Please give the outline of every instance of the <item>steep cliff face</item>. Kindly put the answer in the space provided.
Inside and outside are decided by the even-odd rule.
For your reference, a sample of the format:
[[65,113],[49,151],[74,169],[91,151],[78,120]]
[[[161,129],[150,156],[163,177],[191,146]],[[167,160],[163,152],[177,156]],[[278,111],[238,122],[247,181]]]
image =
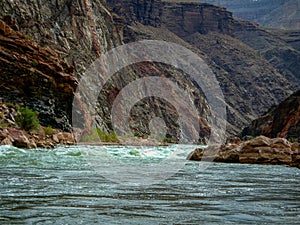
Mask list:
[[75,76],[80,76],[89,64],[98,57],[101,52],[104,52],[120,43],[119,33],[113,23],[113,18],[110,12],[103,5],[103,1],[99,0],[94,1],[86,0],[55,0],[45,1],[41,0],[31,1],[11,1],[5,0],[0,2],[1,11],[0,12],[0,17],[17,30],[25,34],[31,39],[35,41],[42,46],[48,47],[56,52],[64,60],[75,67]]
[[197,33],[188,37],[187,41],[200,49],[208,55],[210,60],[210,64],[214,63],[220,68],[215,68],[216,74],[222,88],[228,107],[228,121],[238,127],[242,127],[250,121],[265,112],[266,108],[270,107],[280,99],[284,99],[291,88],[288,81],[265,59],[258,55],[256,51],[244,43],[230,36],[215,33],[204,35]]
[[[4,21],[16,30],[22,32],[42,46],[50,48],[56,52],[59,57],[74,67],[74,77],[81,77],[89,64],[103,53],[110,49],[123,43],[131,42],[142,39],[156,39],[177,43],[190,49],[204,59],[216,75],[225,96],[227,105],[229,134],[236,134],[246,125],[272,105],[277,104],[291,93],[294,88],[286,78],[270,62],[265,59],[237,31],[254,31],[259,30],[255,24],[235,20],[231,13],[220,7],[202,3],[175,3],[156,0],[111,0],[106,2],[99,0],[94,1],[84,0],[53,0],[44,2],[40,0],[23,2],[18,0],[14,1],[2,0],[0,5],[3,9],[0,14]],[[111,111],[113,102],[122,89],[131,82],[140,77],[157,76],[166,77],[175,82],[188,93],[189,98],[198,109],[200,118],[201,136],[207,138],[211,132],[209,122],[210,110],[202,90],[184,73],[172,67],[161,64],[145,62],[130,66],[118,72],[105,86],[99,95],[98,100],[96,121],[99,127],[105,130],[112,130]],[[140,136],[146,136],[150,133],[149,122],[153,117],[162,117],[168,125],[168,137],[179,138],[179,130],[176,120],[178,116],[171,105],[160,99],[148,98],[140,102],[134,106],[130,120],[131,129]],[[281,41],[282,45],[293,49],[292,45],[288,45],[286,41]],[[286,69],[287,64],[283,63],[281,68]],[[291,71],[290,77],[294,77],[295,71]],[[185,105],[179,99],[176,104]],[[107,3],[111,9],[106,8]],[[18,77],[23,73],[18,72]],[[52,96],[45,99],[51,100]],[[15,99],[21,99],[23,95]],[[62,98],[62,102],[68,101]],[[11,93],[9,89],[6,94]],[[70,112],[69,107],[66,112]]]
[[300,91],[297,91],[292,95],[277,106],[272,109],[267,113],[258,119],[253,121],[250,126],[244,129],[242,133],[243,136],[249,135],[253,136],[264,135],[270,137],[280,137],[297,139],[299,142],[300,128]]
[[[75,76],[80,78],[86,69],[88,65],[100,55],[113,47],[120,44],[123,38],[128,38],[128,36],[122,36],[123,20],[115,14],[113,14],[107,10],[102,1],[82,1],[78,0],[64,1],[29,1],[26,5],[19,1],[3,1],[0,3],[2,8],[1,15],[5,21],[17,30],[21,31],[41,45],[46,46],[57,52],[57,55],[74,66],[74,72]],[[177,82],[191,94],[192,98],[197,104],[199,110],[202,114],[202,121],[199,125],[205,128],[201,135],[203,137],[208,137],[209,131],[207,123],[207,119],[209,112],[205,99],[198,89],[194,86],[192,81],[185,78],[182,73],[171,68],[165,67],[162,65],[154,65],[151,63],[144,63],[126,68],[118,73],[112,81],[107,83],[99,95],[99,102],[98,106],[94,106],[97,110],[98,114],[95,119],[98,126],[102,129],[108,131],[112,129],[111,118],[111,107],[116,97],[123,88],[132,81],[143,76],[159,76],[167,74],[172,80]],[[168,132],[167,137],[171,137],[175,140],[179,138],[178,124],[176,122],[176,115],[174,116],[172,107],[159,99],[147,99],[134,107],[131,119],[131,127],[134,133],[141,136],[147,136],[149,133],[149,121],[154,117],[159,117],[164,118],[168,127]],[[70,117],[71,106],[66,111]],[[53,97],[49,96],[47,100],[51,101]],[[16,84],[16,88],[22,88],[22,87]],[[15,76],[20,76],[19,71]],[[18,96],[17,100],[24,96]],[[10,95],[9,89],[6,94]],[[35,95],[38,100],[40,96]],[[33,101],[28,98],[28,102]],[[152,112],[146,110],[150,108]]]
[[[266,59],[267,61],[290,81],[296,86],[296,91],[300,84],[300,67],[299,62],[300,58],[300,54],[297,37],[298,37],[297,31],[293,32],[289,32],[283,33],[283,31],[265,30],[260,27],[250,26],[239,27],[235,29],[234,36],[254,49],[258,51],[260,55]],[[278,35],[278,31],[281,35]]]
[[15,31],[8,26],[4,21],[0,20],[0,84],[0,94],[2,101],[10,103],[21,104],[26,105],[38,111],[41,124],[46,126],[51,124],[53,127],[71,131],[70,122],[71,108],[74,94],[77,84],[77,80],[73,76],[74,68],[60,59],[56,53],[48,48],[43,48],[38,45],[20,32]]
[[181,37],[184,37],[198,32],[202,34],[205,34],[209,32],[216,32],[226,34],[232,33],[233,27],[233,21],[232,14],[223,8],[217,8],[209,4],[187,3],[176,4],[171,2],[165,2],[164,5],[163,12],[161,16],[162,22],[168,29],[176,34]]
[[120,1],[114,0],[111,0],[107,1],[108,6],[112,9],[113,13],[114,12],[123,18],[125,22],[126,22],[130,24],[134,22],[140,22],[146,25],[150,25],[156,27],[162,26],[161,25],[161,15],[163,12],[163,2],[159,0],[149,0],[151,1],[141,0],[134,1],[128,0]]
[[[232,15],[223,8],[203,3],[180,3],[152,1],[153,5],[148,1],[132,1],[128,0],[118,1],[111,0],[108,5],[117,13],[121,15],[128,24],[125,34],[130,34],[131,39],[127,38],[128,42],[137,39],[159,39],[177,43],[187,47],[201,56],[210,66],[215,73],[224,93],[227,105],[228,121],[228,129],[229,133],[234,134],[238,133],[241,127],[245,126],[258,116],[265,112],[271,106],[278,103],[292,93],[299,82],[297,78],[298,70],[287,65],[287,60],[283,60],[283,57],[277,57],[279,64],[269,59],[277,54],[276,49],[279,47],[296,51],[293,47],[272,34],[260,28],[254,23],[235,20]],[[266,42],[270,46],[275,43],[272,53],[271,51],[265,59],[263,54],[257,51],[257,47],[261,45],[264,47]],[[250,40],[253,40],[253,47],[244,37],[251,36]],[[266,39],[271,38],[274,43],[268,43]],[[297,66],[296,59],[289,62]],[[135,17],[136,14],[144,15],[144,17]]]
[[[35,41],[41,46],[45,47],[54,51],[58,60],[63,60],[67,63],[72,66],[74,76],[80,78],[88,66],[103,52],[104,52],[120,43],[120,38],[116,27],[113,23],[113,18],[110,12],[103,6],[102,1],[77,0],[25,1],[5,1],[0,1],[0,17],[15,30],[24,33],[28,39]],[[16,96],[13,91],[9,89],[2,89],[2,96],[8,96],[15,95],[7,100],[17,102],[23,102],[41,113],[40,115],[44,114],[42,121],[44,120],[44,124],[69,130],[71,129],[71,116],[73,96],[73,91],[68,97],[61,99],[56,99],[54,95],[40,94],[40,92],[32,91],[30,97],[24,93],[20,93]],[[61,93],[57,88],[45,84],[35,74],[27,71],[23,72],[21,68],[7,71],[7,76],[15,76],[11,83],[12,88],[15,79],[14,89],[23,90],[26,84],[31,89],[45,89],[45,93]],[[23,74],[28,72],[27,82],[19,83],[18,80]],[[53,118],[64,120],[63,127],[58,126],[56,122]],[[44,71],[46,76],[52,76],[52,70]],[[23,56],[31,55],[30,51],[23,51]],[[59,85],[63,86],[66,81],[60,80]],[[51,102],[47,104],[39,104],[39,102]],[[4,81],[8,77],[2,77]],[[53,105],[52,101],[56,101],[55,105]],[[30,63],[26,66],[30,67]]]

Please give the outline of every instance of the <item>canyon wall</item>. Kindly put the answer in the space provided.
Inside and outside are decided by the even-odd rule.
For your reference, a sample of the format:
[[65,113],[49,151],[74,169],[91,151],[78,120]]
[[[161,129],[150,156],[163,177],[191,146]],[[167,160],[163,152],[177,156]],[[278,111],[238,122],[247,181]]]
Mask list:
[[56,53],[48,48],[43,48],[21,33],[13,30],[4,21],[0,20],[0,42],[1,46],[0,53],[0,91],[1,101],[9,103],[19,104],[19,106],[25,105],[38,111],[41,124],[45,126],[52,125],[53,127],[68,131],[71,131],[70,121],[73,96],[78,83],[77,79],[74,76],[74,68],[70,66],[64,61],[60,59]]
[[108,4],[114,12],[121,16],[130,24],[134,22],[138,22],[148,26],[161,27],[162,25],[182,38],[197,32],[205,34],[209,32],[219,32],[224,34],[228,34],[232,33],[233,27],[233,18],[231,13],[223,8],[214,6],[210,4],[201,3],[180,3],[157,0],[145,1],[147,0],[140,0],[136,1],[126,0],[119,1],[115,0],[110,0]]
[[[191,50],[197,54],[208,64],[215,74],[225,95],[228,118],[227,135],[234,135],[273,105],[278,103],[296,90],[298,80],[296,61],[299,54],[298,50],[274,33],[265,30],[252,23],[234,19],[231,13],[222,8],[205,3],[177,3],[154,0],[112,0],[108,1],[70,0],[53,0],[44,2],[40,0],[23,2],[18,0],[14,1],[4,0],[0,2],[0,18],[15,31],[24,33],[27,39],[35,42],[42,47],[56,51],[58,63],[62,60],[73,69],[72,73],[76,78],[80,79],[90,64],[103,53],[121,44],[146,39],[162,40],[179,44]],[[177,83],[179,87],[187,92],[192,103],[197,107],[200,118],[200,137],[204,139],[210,135],[210,108],[203,92],[188,75],[172,67],[152,62],[144,62],[122,69],[104,87],[98,97],[98,102],[96,106],[97,114],[95,118],[98,127],[106,131],[112,131],[111,116],[111,110],[113,102],[123,88],[131,82],[138,78],[152,76],[163,76]],[[148,98],[143,100],[132,109],[131,122],[131,129],[139,136],[149,136],[149,121],[156,116],[164,119],[167,125],[168,137],[178,141],[180,134],[177,121],[178,116],[171,104],[156,98]],[[296,57],[292,62],[296,65],[291,69],[282,56],[276,58],[280,63],[278,68],[272,56],[277,54],[276,48],[264,55],[265,43],[271,38],[274,45],[292,51]],[[30,104],[24,94],[10,100],[26,104]],[[3,89],[2,96],[10,96],[12,91]],[[15,77],[23,76],[21,70],[16,70]],[[46,95],[44,101],[52,101],[54,97]],[[69,108],[64,110],[69,117],[71,109]],[[184,106],[184,102],[178,99],[177,104]],[[48,87],[49,91],[54,92],[56,88]],[[20,85],[16,83],[16,89],[22,89]],[[36,104],[32,104],[32,108],[39,109]],[[10,59],[3,67],[12,63]],[[70,101],[62,98],[63,103]],[[39,85],[35,81],[31,86]],[[34,96],[39,99],[39,94]]]
[[[278,103],[292,93],[300,84],[298,76],[297,59],[300,55],[298,50],[288,43],[282,40],[281,36],[275,35],[270,31],[265,30],[254,23],[234,19],[231,13],[222,8],[205,3],[182,3],[154,1],[132,1],[128,0],[116,1],[108,1],[111,10],[122,16],[128,25],[125,34],[130,34],[126,41],[133,41],[137,39],[158,39],[177,43],[185,46],[198,54],[208,63],[216,75],[224,94],[227,105],[228,121],[228,130],[231,134],[238,133],[240,128],[246,125],[252,120],[263,113],[274,104]],[[294,54],[293,59],[286,57],[290,51]],[[136,17],[137,14],[142,16]]]

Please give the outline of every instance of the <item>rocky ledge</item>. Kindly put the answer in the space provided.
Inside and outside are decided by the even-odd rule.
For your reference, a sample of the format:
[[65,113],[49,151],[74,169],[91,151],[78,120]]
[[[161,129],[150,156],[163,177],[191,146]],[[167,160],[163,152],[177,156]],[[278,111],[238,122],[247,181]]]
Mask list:
[[0,145],[9,145],[21,148],[53,148],[58,144],[70,145],[75,143],[74,137],[71,133],[59,131],[60,130],[55,130],[55,133],[48,135],[45,134],[31,133],[26,132],[26,131],[15,128],[8,128],[4,129],[0,128]]
[[195,150],[188,156],[187,160],[204,161],[208,161],[230,163],[262,164],[267,164],[286,165],[300,168],[300,143],[292,143],[283,138],[277,138],[271,139],[262,135],[251,140],[243,142],[230,143],[220,146],[209,146],[205,149],[199,148]]

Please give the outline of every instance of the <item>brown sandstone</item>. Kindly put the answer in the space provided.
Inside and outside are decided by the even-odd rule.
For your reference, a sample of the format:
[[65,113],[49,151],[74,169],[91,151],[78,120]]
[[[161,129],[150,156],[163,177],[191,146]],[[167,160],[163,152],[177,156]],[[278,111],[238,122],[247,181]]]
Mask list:
[[291,143],[285,139],[281,138],[277,138],[271,139],[262,135],[251,140],[237,144],[228,143],[219,147],[217,146],[210,146],[206,149],[197,149],[192,152],[188,157],[189,160],[204,161],[209,161],[229,163],[236,163],[259,164],[273,164],[286,165],[300,168],[300,143]]

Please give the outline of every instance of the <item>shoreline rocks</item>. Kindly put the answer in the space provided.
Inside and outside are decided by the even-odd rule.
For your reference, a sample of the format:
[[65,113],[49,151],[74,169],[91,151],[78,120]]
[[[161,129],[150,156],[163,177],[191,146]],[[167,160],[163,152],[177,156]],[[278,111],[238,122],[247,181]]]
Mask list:
[[213,162],[234,163],[257,164],[285,165],[300,168],[300,143],[292,143],[283,138],[277,138],[271,139],[262,135],[251,140],[239,143],[240,144],[232,143],[228,143],[224,145],[219,146],[215,145],[209,146],[205,149],[199,148],[190,153],[187,159],[197,161],[209,161]]
[[0,128],[0,145],[9,145],[20,148],[34,149],[37,148],[53,148],[58,144],[72,145],[76,143],[74,137],[72,133],[64,132],[58,130],[53,134],[49,135],[37,134],[36,133],[32,134],[20,129],[16,128]]
[[58,144],[62,144],[71,145],[76,143],[73,133],[63,131],[59,129],[55,129],[50,126],[46,127],[40,125],[32,131],[26,131],[20,127],[16,120],[18,114],[18,110],[19,106],[9,103],[3,103],[0,97],[0,145],[9,145],[20,148],[26,148],[30,149],[39,148],[54,148]]

